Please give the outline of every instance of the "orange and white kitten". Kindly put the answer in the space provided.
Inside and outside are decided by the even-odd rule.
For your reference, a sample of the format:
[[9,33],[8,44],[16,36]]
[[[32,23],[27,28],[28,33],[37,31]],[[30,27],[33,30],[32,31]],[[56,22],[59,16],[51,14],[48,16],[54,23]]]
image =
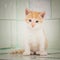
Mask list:
[[26,33],[24,37],[25,41],[24,39],[24,44],[25,50],[23,54],[24,55],[37,54],[43,55],[47,55],[47,51],[46,51],[48,43],[47,40],[43,27],[43,23],[45,14],[45,12],[41,12],[33,11],[26,9],[25,12],[26,16],[25,21],[27,29],[26,28]]

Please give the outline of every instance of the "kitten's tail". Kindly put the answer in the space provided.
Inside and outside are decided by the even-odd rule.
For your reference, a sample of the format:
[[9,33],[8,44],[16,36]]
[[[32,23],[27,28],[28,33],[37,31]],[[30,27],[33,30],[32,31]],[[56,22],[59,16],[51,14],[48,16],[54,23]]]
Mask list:
[[19,50],[12,51],[11,54],[23,54],[24,52],[24,50],[23,49],[19,49]]

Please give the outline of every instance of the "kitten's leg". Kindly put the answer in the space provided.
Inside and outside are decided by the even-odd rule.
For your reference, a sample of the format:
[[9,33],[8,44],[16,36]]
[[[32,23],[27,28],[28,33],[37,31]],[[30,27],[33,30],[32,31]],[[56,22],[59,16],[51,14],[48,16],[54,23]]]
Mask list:
[[23,55],[30,55],[30,48],[28,44],[26,44],[25,49],[25,53],[24,51]]
[[24,45],[24,51],[23,55],[30,55],[30,51],[29,40],[29,35],[28,34],[24,34],[24,43],[23,41]]
[[46,56],[47,54],[46,50],[41,50],[40,53],[41,56]]
[[40,55],[44,55],[42,56],[47,55],[47,53],[45,47],[45,41],[43,37],[42,40],[40,42]]

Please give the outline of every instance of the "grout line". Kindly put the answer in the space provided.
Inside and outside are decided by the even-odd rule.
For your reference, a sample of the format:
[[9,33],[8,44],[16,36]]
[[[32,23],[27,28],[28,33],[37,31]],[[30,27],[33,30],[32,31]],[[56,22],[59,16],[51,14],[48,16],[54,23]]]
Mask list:
[[0,50],[2,50],[13,49],[17,47],[8,47],[6,48],[0,48]]
[[51,12],[51,16],[50,16],[52,19],[52,0],[50,0],[50,6],[51,10],[50,8]]

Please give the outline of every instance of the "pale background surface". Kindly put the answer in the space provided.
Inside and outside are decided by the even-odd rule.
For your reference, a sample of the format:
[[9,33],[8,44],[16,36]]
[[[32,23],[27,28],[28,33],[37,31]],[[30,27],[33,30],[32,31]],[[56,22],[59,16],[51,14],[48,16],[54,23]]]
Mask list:
[[35,0],[37,1],[33,0],[34,1],[30,0],[31,1],[27,0],[0,0],[0,52],[6,51],[4,52],[6,52],[10,49],[15,48],[20,49],[18,48],[23,48],[23,35],[21,35],[20,31],[21,33],[22,29],[21,24],[25,23],[23,22],[25,17],[25,12],[24,14],[25,8],[28,8],[34,10],[42,11],[46,11],[46,15],[44,24],[46,33],[48,40],[49,45],[48,50],[49,51],[60,51],[60,0],[45,0],[47,1],[43,0]]

